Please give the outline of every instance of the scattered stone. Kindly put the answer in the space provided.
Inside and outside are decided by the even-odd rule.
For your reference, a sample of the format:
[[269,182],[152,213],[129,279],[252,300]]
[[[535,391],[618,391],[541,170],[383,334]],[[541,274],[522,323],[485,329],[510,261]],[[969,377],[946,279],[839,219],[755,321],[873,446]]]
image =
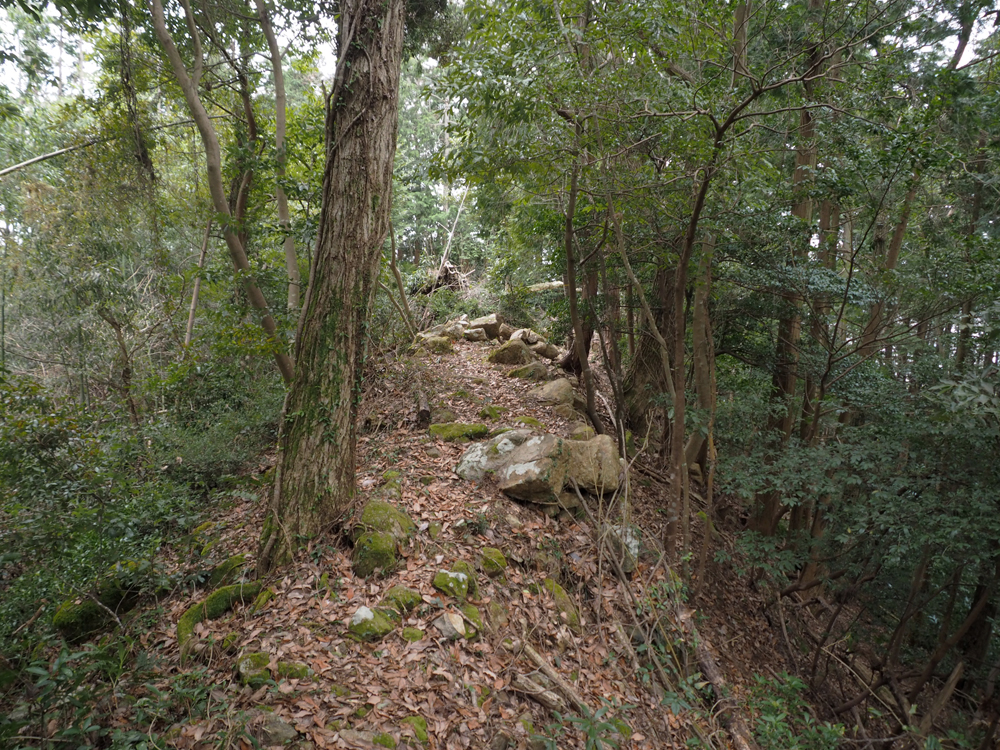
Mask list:
[[457,340],[462,339],[465,331],[465,326],[459,321],[453,321],[446,324],[444,329],[441,332],[441,336],[453,340]]
[[444,637],[449,639],[462,638],[466,637],[466,629],[464,620],[461,615],[453,612],[444,612],[433,623],[435,627],[439,630]]
[[277,662],[276,669],[279,678],[290,679],[305,679],[310,675],[311,671],[307,665],[299,662]]
[[545,343],[545,339],[536,332],[529,328],[523,328],[515,331],[510,335],[510,340],[522,340],[526,344],[530,346],[540,343]]
[[581,490],[597,494],[616,491],[619,485],[621,466],[617,446],[609,435],[599,435],[585,442],[572,441],[567,444],[570,449],[570,455],[567,479],[574,480]]
[[297,740],[299,735],[296,729],[271,712],[264,712],[266,716],[260,729],[258,740],[262,746],[267,747],[278,745],[284,745]]
[[359,520],[352,530],[353,537],[356,541],[363,533],[375,531],[389,534],[401,543],[416,531],[416,526],[407,514],[390,503],[380,500],[373,500],[368,502],[362,512]]
[[492,631],[495,632],[509,624],[509,619],[506,608],[499,602],[495,600],[491,600],[487,606],[488,610],[488,620]]
[[398,480],[402,477],[401,472],[395,470],[386,470],[382,475],[383,480],[387,483],[390,483]]
[[443,408],[436,408],[431,410],[431,424],[440,424],[453,423],[457,421],[457,415],[449,409]]
[[349,633],[358,640],[371,642],[380,640],[393,631],[395,626],[390,618],[378,610],[373,610],[365,606],[360,606],[352,617],[348,629]]
[[431,336],[423,339],[422,344],[423,348],[432,353],[440,354],[444,355],[453,353],[453,348],[451,339],[441,336]]
[[468,596],[469,590],[469,576],[462,572],[446,571],[440,571],[434,576],[433,583],[433,587],[444,594],[452,596],[463,601]]
[[531,432],[527,430],[508,430],[496,436],[485,442],[473,445],[464,452],[457,465],[455,471],[461,477],[469,481],[482,481],[487,474],[497,471],[505,462],[508,455],[531,436]]
[[512,418],[514,423],[532,427],[542,430],[545,429],[545,425],[533,417],[527,416],[519,416]]
[[498,332],[497,339],[501,341],[509,341],[510,338],[515,329],[505,323],[504,323],[499,326]]
[[495,578],[503,575],[508,564],[506,559],[500,549],[489,547],[482,549],[481,566],[483,571],[488,577]]
[[396,741],[391,735],[385,732],[374,733],[372,740],[373,744],[380,747],[384,747],[393,750],[396,748]]
[[543,586],[552,596],[557,608],[564,617],[567,624],[573,631],[579,634],[582,630],[580,618],[579,614],[571,599],[560,584],[550,577],[543,580]]
[[396,610],[403,615],[407,614],[422,602],[421,594],[415,590],[401,585],[397,585],[390,588],[384,595],[382,599],[382,604]]
[[494,350],[488,357],[488,361],[495,364],[516,365],[520,365],[527,364],[534,361],[534,355],[522,340],[511,340]]
[[402,631],[402,637],[409,642],[417,642],[423,639],[425,635],[424,631],[420,629],[412,627],[405,627]]
[[530,438],[512,452],[508,458],[505,466],[497,472],[501,491],[510,496],[520,500],[545,504],[555,503],[565,481],[569,455],[564,446],[564,441],[552,435],[543,435]]
[[544,403],[561,404],[573,404],[574,391],[572,383],[567,378],[560,378],[530,391],[529,390],[528,395]]
[[483,623],[481,614],[478,608],[471,604],[467,603],[460,608],[462,612],[468,620],[472,623],[474,627],[470,627],[468,622],[466,622],[466,638],[470,640],[476,637],[483,628]]
[[428,533],[432,540],[436,540],[440,534],[443,529],[442,523],[438,522],[430,522],[428,529]]
[[491,339],[499,338],[501,326],[504,325],[502,316],[496,313],[477,318],[469,322],[469,330],[483,330],[485,336]]
[[256,689],[266,684],[271,677],[268,667],[270,660],[270,655],[265,652],[251,652],[241,656],[237,662],[237,671],[241,683]]
[[[366,748],[373,747],[375,734],[369,731],[342,729],[338,733],[341,739],[348,743],[349,747],[357,747]],[[363,715],[368,715],[366,710]]]
[[536,360],[531,363],[512,369],[507,373],[507,377],[541,381],[548,377],[548,369],[541,363]]
[[454,442],[465,439],[479,439],[487,436],[489,432],[489,428],[483,424],[471,424],[454,422],[446,424],[432,424],[429,429],[431,436],[442,440],[446,442]]
[[392,534],[385,532],[365,532],[356,540],[352,560],[352,566],[355,574],[361,577],[366,577],[378,570],[387,573],[394,569],[396,564],[396,552],[397,540]]
[[427,722],[422,716],[414,715],[401,720],[400,724],[411,728],[416,739],[423,744],[429,743],[429,737],[427,729]]
[[492,405],[487,405],[482,408],[479,413],[478,417],[485,419],[498,420],[506,409]]
[[425,453],[428,457],[433,458],[438,458],[442,456],[441,450],[437,447],[432,445],[425,448]]
[[488,336],[482,328],[466,329],[463,335],[465,340],[472,342],[484,342],[488,340]]
[[554,360],[559,359],[562,353],[560,349],[553,344],[544,341],[540,341],[528,347],[537,355],[550,360]]
[[512,514],[509,514],[505,516],[506,523],[512,528],[518,528],[523,526],[523,522],[516,516]]
[[636,526],[613,525],[608,527],[608,541],[613,554],[618,558],[624,573],[631,574],[635,569],[640,549],[641,531]]
[[586,419],[570,404],[558,404],[551,408],[555,414],[571,422]]
[[424,475],[419,478],[420,483],[424,486],[428,486],[436,481],[436,477],[432,475]]
[[588,441],[592,439],[596,436],[595,430],[589,425],[581,423],[577,423],[570,426],[570,432],[569,439],[576,441]]
[[479,599],[479,594],[477,578],[473,567],[467,562],[463,560],[458,560],[452,565],[451,572],[462,574],[468,577],[468,595],[474,599]]

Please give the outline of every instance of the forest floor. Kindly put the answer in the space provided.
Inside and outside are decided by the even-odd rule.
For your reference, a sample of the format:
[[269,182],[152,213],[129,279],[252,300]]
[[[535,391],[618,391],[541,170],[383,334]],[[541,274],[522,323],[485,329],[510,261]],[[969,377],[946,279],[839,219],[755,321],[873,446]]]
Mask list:
[[[565,437],[571,423],[525,395],[538,383],[506,377],[506,367],[486,363],[491,344],[459,342],[451,355],[413,355],[382,366],[362,399],[358,461],[359,509],[383,487],[385,471],[400,472],[400,506],[419,528],[393,573],[363,579],[353,575],[349,539],[335,536],[315,545],[268,582],[276,595],[259,613],[242,606],[226,616],[198,624],[195,633],[202,644],[227,643],[228,649],[203,648],[200,657],[181,666],[175,625],[183,612],[206,596],[204,591],[162,602],[165,617],[141,637],[144,646],[163,653],[162,688],[189,672],[212,684],[212,710],[202,719],[177,723],[165,735],[176,748],[218,748],[220,738],[233,737],[232,747],[252,748],[244,729],[266,744],[287,741],[300,748],[356,747],[505,748],[586,747],[586,733],[628,748],[683,748],[696,735],[719,749],[730,745],[709,700],[704,702],[705,684],[683,679],[699,671],[692,646],[673,625],[664,625],[662,649],[673,656],[674,693],[664,692],[646,661],[639,627],[671,621],[686,606],[678,597],[676,579],[654,552],[660,528],[665,487],[633,470],[629,490],[631,519],[648,543],[628,584],[616,578],[598,550],[593,525],[582,519],[556,520],[504,496],[493,481],[466,482],[453,471],[467,445],[432,440],[416,420],[416,390],[424,390],[433,405],[452,410],[460,422],[480,422],[484,404],[505,409],[491,427],[517,426],[516,417],[534,417],[551,433]],[[752,591],[712,564],[692,621],[707,641],[721,645],[714,651],[737,699],[758,664],[781,662],[773,628],[759,615]],[[485,625],[474,640],[444,638],[433,622],[456,605],[432,586],[434,575],[462,559],[478,570],[483,547],[500,548],[509,563],[506,574],[492,579],[478,571],[479,595],[469,599],[482,613]],[[243,492],[214,517],[208,534],[214,559],[244,553],[252,565],[267,502],[255,493]],[[376,608],[386,590],[399,584],[419,591],[422,601],[385,639],[371,644],[350,639],[346,627],[361,606]],[[532,651],[596,714],[577,722],[585,710],[570,704],[558,716],[516,686],[524,676],[571,704],[559,682],[542,673]],[[273,679],[259,686],[242,684],[236,672],[240,654],[267,653]],[[548,576],[560,582],[579,613],[583,627],[573,630],[542,583]],[[279,662],[307,666],[305,675],[279,677]],[[411,642],[403,637],[404,628],[419,628],[424,637]],[[426,721],[427,740],[418,741],[419,729],[415,716]]]

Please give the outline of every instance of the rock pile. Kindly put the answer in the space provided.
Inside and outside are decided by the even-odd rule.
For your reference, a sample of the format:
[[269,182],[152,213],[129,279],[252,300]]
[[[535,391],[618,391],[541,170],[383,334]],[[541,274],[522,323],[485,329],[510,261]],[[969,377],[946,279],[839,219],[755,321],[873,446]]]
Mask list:
[[[512,329],[498,312],[471,320],[465,315],[434,326],[417,334],[417,344],[435,353],[446,354],[452,351],[452,342],[462,340],[475,342],[498,341],[506,344],[491,355],[490,361],[503,364],[525,365],[533,362],[536,356],[551,360],[559,359],[565,353],[532,329]],[[498,359],[492,358],[499,352],[506,352]],[[510,346],[515,341],[521,345]]]

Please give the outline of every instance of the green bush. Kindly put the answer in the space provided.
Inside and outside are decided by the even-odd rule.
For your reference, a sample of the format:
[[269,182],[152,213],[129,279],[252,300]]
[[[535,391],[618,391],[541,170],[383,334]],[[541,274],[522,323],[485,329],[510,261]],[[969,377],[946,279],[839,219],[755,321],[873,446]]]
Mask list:
[[816,721],[810,712],[808,703],[801,697],[806,688],[804,681],[783,673],[778,680],[756,675],[748,697],[748,708],[752,714],[754,726],[754,736],[761,750],[837,750],[844,733],[843,725]]

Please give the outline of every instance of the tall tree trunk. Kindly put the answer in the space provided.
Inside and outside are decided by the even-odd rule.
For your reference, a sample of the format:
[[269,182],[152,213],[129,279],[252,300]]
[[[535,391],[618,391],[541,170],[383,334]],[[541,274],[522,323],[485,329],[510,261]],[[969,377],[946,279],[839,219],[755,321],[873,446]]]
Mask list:
[[277,162],[275,195],[279,222],[283,236],[283,246],[288,283],[287,304],[288,310],[293,311],[299,309],[301,281],[293,237],[291,231],[290,217],[287,198],[282,185],[285,176],[286,154],[285,138],[286,134],[286,96],[283,76],[282,57],[271,22],[269,8],[264,0],[254,0],[263,31],[268,45],[275,86],[275,145]]
[[395,153],[404,17],[404,0],[345,0],[341,4],[338,82],[347,70],[351,78],[333,90],[327,124],[329,148],[324,179],[324,196],[317,245],[296,341],[297,370],[286,401],[275,490],[262,537],[258,569],[264,572],[288,560],[296,547],[329,529],[350,505],[355,495],[356,420],[369,308],[377,282],[383,242],[389,230],[393,162]]

